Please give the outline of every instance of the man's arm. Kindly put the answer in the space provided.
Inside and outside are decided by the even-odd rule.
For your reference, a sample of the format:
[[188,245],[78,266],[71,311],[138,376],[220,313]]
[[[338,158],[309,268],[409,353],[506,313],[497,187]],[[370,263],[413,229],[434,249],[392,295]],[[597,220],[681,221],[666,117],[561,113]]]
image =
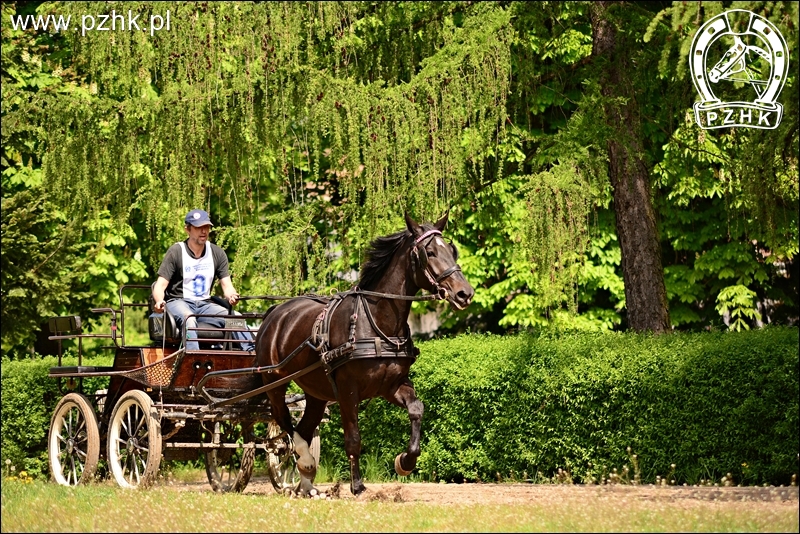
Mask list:
[[225,297],[231,305],[235,305],[237,302],[239,297],[238,293],[234,287],[231,279],[229,275],[225,277],[220,279],[219,281]]
[[165,302],[164,298],[165,296],[165,292],[168,286],[169,282],[166,278],[160,276],[156,282],[153,287],[152,295],[155,302],[154,311],[158,313],[164,313]]

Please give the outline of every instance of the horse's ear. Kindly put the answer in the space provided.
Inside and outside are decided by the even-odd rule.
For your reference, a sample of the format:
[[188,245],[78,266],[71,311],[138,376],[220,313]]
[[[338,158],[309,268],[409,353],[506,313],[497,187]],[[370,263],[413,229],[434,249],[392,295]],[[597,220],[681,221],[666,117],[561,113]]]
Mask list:
[[434,224],[434,227],[441,232],[443,232],[447,223],[449,215],[449,210],[448,210],[441,219]]
[[414,235],[418,236],[422,235],[423,231],[422,227],[411,218],[407,211],[404,214],[408,230]]

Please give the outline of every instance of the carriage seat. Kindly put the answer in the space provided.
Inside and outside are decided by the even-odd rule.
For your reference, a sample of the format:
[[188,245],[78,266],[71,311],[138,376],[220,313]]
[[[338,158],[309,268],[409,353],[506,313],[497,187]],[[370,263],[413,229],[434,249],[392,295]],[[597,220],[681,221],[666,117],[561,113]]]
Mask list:
[[[162,343],[169,345],[178,346],[182,341],[182,332],[176,321],[174,316],[165,308],[165,313],[154,313],[155,302],[153,301],[152,292],[149,298],[149,310],[148,329],[150,340],[157,343]],[[218,340],[222,340],[226,339],[225,332],[216,326],[203,321],[203,318],[198,318],[197,323],[197,328],[207,328],[207,330],[197,332],[198,337],[216,340],[211,342],[200,342],[200,345],[209,348],[217,348]],[[211,299],[216,303],[226,308],[229,314],[231,313],[231,306],[226,300],[212,295]]]

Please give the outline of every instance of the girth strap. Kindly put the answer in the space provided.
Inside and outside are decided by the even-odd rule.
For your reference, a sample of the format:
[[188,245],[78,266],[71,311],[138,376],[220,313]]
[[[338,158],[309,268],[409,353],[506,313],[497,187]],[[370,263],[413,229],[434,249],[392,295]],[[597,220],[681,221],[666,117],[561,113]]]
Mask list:
[[350,360],[373,358],[400,358],[407,357],[415,360],[419,353],[419,349],[413,346],[408,338],[390,338],[389,344],[378,337],[357,339],[353,342],[348,341],[331,350],[321,354],[321,359],[326,370],[329,368],[331,373]]

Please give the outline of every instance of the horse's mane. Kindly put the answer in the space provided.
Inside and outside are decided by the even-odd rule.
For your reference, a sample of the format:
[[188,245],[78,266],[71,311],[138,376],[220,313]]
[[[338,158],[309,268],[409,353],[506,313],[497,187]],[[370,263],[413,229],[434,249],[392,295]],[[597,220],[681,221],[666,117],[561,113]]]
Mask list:
[[[382,278],[387,268],[391,263],[394,255],[399,248],[403,246],[404,242],[411,237],[411,233],[406,229],[390,235],[376,238],[370,243],[370,247],[366,253],[367,259],[362,268],[359,277],[359,286],[363,289],[370,289]],[[428,224],[421,225],[426,232],[434,227]]]

